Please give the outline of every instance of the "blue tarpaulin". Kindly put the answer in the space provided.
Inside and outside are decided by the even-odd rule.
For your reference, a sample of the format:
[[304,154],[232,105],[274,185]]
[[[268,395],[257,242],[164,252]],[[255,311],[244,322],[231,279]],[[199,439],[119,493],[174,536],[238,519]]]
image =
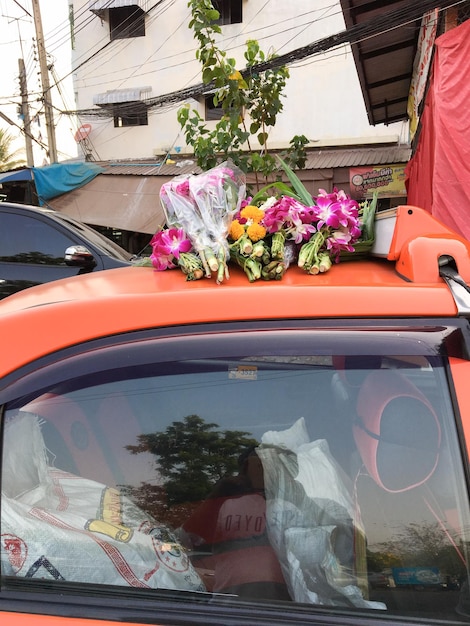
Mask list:
[[20,170],[13,170],[5,172],[0,173],[0,183],[14,182],[19,181],[28,181],[32,180],[32,176],[31,169],[22,169]]
[[57,163],[41,167],[32,168],[33,176],[39,201],[42,203],[82,186],[93,180],[96,176],[104,171],[101,167],[95,164],[87,162],[76,162],[72,163]]

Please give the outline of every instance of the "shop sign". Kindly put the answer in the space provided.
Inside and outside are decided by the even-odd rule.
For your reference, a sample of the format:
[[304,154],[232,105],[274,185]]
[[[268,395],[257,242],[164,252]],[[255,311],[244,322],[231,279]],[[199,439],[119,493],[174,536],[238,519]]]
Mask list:
[[372,193],[377,190],[378,196],[383,198],[392,197],[403,197],[407,195],[405,183],[405,164],[395,165],[381,165],[350,168],[350,193],[352,198],[359,200],[372,196]]

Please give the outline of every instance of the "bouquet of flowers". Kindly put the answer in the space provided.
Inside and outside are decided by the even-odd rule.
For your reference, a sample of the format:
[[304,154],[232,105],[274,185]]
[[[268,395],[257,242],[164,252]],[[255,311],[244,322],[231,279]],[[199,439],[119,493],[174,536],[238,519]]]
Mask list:
[[330,194],[321,188],[317,197],[312,197],[292,170],[280,159],[281,164],[289,179],[291,187],[281,182],[272,183],[250,198],[245,198],[246,185],[244,175],[230,162],[225,162],[200,175],[176,178],[162,186],[160,195],[167,221],[167,228],[157,233],[151,241],[153,251],[150,259],[155,269],[181,268],[190,281],[216,273],[218,284],[229,277],[227,261],[232,261],[243,269],[250,282],[258,280],[280,280],[289,266],[294,263],[310,274],[326,272],[336,263],[345,258],[355,258],[357,248],[362,256],[370,251],[374,240],[374,225],[377,197],[361,206],[343,191],[335,188]]
[[269,220],[268,213],[271,207],[279,202],[275,197],[272,197],[258,207],[253,204],[248,204],[242,208],[231,224],[229,231],[230,249],[230,258],[243,268],[251,283],[259,278],[280,280],[294,258],[294,251],[287,250],[284,244],[284,236],[281,229],[270,232],[269,227]]
[[[201,174],[177,177],[162,186],[160,196],[168,228],[156,234],[151,242],[153,250],[151,258],[156,269],[164,269],[179,265],[191,280],[216,273],[218,283],[229,277],[227,263],[229,256],[229,247],[227,239],[228,230],[233,217],[239,209],[246,190],[245,178],[242,172],[230,162],[225,162]],[[167,267],[161,267],[162,262]]]

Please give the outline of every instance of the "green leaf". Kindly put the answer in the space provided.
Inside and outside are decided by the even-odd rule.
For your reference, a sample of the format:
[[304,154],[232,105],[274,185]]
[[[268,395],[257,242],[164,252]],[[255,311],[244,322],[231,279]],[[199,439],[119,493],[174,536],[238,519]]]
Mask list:
[[256,205],[265,196],[270,189],[276,189],[282,194],[294,198],[300,202],[301,200],[299,196],[293,192],[292,188],[287,185],[281,181],[276,181],[272,183],[265,186],[257,192],[255,196],[253,196],[252,203]]
[[377,207],[378,195],[378,191],[374,190],[372,199],[370,202],[366,201],[362,211],[362,219],[363,227],[362,232],[361,239],[366,240],[374,240],[375,236],[375,216]]
[[312,197],[303,184],[294,172],[281,157],[277,156],[277,157],[281,164],[295,192],[300,199],[302,203],[309,207],[315,204]]
[[205,68],[202,73],[202,77],[204,85],[205,84],[209,84],[212,80],[213,73],[212,69],[208,68]]

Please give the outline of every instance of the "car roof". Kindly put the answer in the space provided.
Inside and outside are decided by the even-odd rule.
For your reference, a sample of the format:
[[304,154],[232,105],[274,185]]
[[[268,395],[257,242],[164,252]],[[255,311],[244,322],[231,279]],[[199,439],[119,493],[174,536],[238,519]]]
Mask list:
[[30,204],[15,203],[6,201],[0,203],[0,208],[17,209],[24,212],[33,212],[47,214],[57,214],[57,212],[53,209],[43,206],[30,205]]
[[405,317],[456,316],[457,309],[451,293],[443,281],[432,283],[411,283],[397,273],[394,264],[382,259],[361,261],[341,262],[326,273],[312,277],[297,267],[289,268],[281,281],[257,281],[251,284],[240,267],[230,267],[230,279],[217,286],[213,278],[187,282],[181,270],[157,271],[150,267],[130,267],[108,270],[56,281],[28,289],[8,297],[0,302],[0,375],[53,351],[98,337],[148,328],[227,321],[324,318]]
[[[241,268],[230,265],[230,278],[218,285],[213,277],[188,282],[180,269],[161,271],[139,265],[90,273],[29,288],[0,301],[0,376],[42,356],[69,346],[101,337],[143,329],[229,321],[270,320],[397,318],[437,318],[470,315],[470,297],[466,288],[464,295],[455,290],[455,283],[470,283],[470,242],[454,233],[423,210],[415,207],[402,206],[397,209],[396,221],[385,258],[369,257],[363,260],[343,260],[324,273],[312,276],[295,265],[288,268],[281,280],[250,282]],[[455,266],[457,281],[441,277],[441,259],[450,259]]]

